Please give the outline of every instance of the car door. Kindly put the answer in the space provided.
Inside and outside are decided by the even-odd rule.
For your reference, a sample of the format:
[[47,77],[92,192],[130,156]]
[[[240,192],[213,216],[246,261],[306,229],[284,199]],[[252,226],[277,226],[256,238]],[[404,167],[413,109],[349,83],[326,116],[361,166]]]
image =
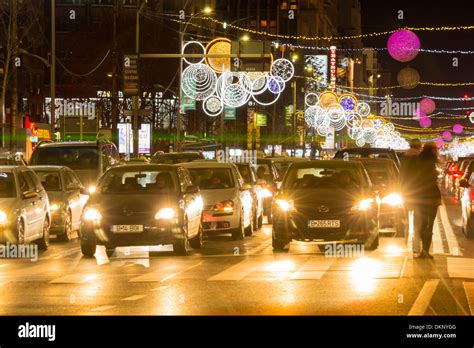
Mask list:
[[244,181],[242,177],[235,166],[232,169],[233,175],[238,187],[238,193],[240,196],[240,200],[243,208],[244,216],[244,226],[247,227],[251,223],[252,215],[252,210],[253,202],[250,190],[243,190],[242,188]]
[[30,169],[26,169],[26,174],[30,179],[33,183],[35,192],[39,195],[38,196],[35,202],[35,211],[38,215],[38,234],[42,235],[44,220],[47,215],[49,215],[49,201],[47,193],[42,184],[40,179],[34,171]]
[[19,191],[21,198],[21,214],[24,220],[25,236],[25,242],[35,239],[40,232],[42,226],[41,215],[40,216],[41,211],[37,205],[39,197],[28,198],[23,196],[26,192],[35,192],[36,190],[34,184],[28,176],[26,171],[22,170],[17,172],[18,178]]
[[[80,192],[80,182],[76,175],[69,169],[65,169],[63,172],[63,178],[65,194],[67,199],[68,205],[71,212],[71,220],[73,230],[78,229],[80,222],[80,218],[82,211]],[[67,189],[72,186],[77,187],[74,189]]]
[[[202,200],[198,193],[188,192],[193,187],[193,183],[191,177],[189,173],[186,169],[182,168],[178,168],[178,178],[180,182],[180,188],[182,193],[188,220],[188,233],[190,237],[194,236],[199,232],[202,210]],[[198,200],[201,199],[201,202]]]

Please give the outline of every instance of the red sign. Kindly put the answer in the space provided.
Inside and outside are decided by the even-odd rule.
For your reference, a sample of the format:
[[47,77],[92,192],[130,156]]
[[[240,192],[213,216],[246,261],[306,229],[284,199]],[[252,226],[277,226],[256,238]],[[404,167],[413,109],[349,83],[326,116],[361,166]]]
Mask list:
[[337,67],[336,46],[331,46],[330,49],[330,89],[334,91],[336,86],[337,68]]

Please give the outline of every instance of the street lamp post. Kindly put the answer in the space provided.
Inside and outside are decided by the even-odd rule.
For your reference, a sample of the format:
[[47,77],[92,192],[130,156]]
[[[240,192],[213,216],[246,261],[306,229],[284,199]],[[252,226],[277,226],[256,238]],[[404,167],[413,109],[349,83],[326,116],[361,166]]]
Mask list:
[[[179,79],[178,83],[179,95],[179,106],[177,114],[176,123],[176,151],[181,151],[181,134],[180,134],[182,126],[182,116],[183,112],[182,103],[183,98],[182,97],[182,88],[181,90],[183,67],[183,58],[180,58],[179,67]],[[198,12],[191,16],[186,22],[183,28],[183,23],[180,22],[179,39],[179,47],[180,53],[182,53],[184,44],[184,37],[187,29],[191,21],[203,13],[209,14],[213,11],[207,6],[203,11]]]

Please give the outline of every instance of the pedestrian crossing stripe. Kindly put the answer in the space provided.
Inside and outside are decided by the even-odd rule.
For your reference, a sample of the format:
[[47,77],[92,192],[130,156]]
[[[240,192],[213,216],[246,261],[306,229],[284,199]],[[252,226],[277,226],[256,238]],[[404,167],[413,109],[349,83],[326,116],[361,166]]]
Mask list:
[[465,291],[471,315],[474,315],[474,282],[463,282],[463,286]]
[[418,296],[408,314],[410,316],[424,316],[430,304],[432,298],[437,288],[440,281],[439,279],[432,279],[427,281],[426,281]]

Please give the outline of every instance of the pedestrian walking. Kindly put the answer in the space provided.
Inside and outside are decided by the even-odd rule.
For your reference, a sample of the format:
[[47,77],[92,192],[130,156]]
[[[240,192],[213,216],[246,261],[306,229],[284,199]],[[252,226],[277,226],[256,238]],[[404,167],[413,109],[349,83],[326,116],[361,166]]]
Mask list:
[[[400,183],[402,195],[404,203],[405,211],[406,226],[410,226],[410,221],[412,222],[411,226],[415,226],[415,203],[417,187],[417,182],[416,178],[418,159],[422,146],[421,140],[413,139],[409,144],[410,148],[404,155],[401,161],[400,176]],[[421,236],[419,233],[419,229],[413,228],[413,250],[416,255],[421,251]],[[408,241],[408,231],[405,231],[405,240]]]
[[413,192],[416,196],[415,201],[415,222],[418,216],[418,223],[415,224],[422,241],[422,247],[418,258],[427,258],[432,259],[433,257],[429,252],[431,246],[433,234],[433,228],[437,213],[438,207],[441,203],[441,194],[437,184],[438,174],[436,168],[437,160],[437,147],[434,142],[424,143],[423,149],[418,157],[415,179],[417,189]]

